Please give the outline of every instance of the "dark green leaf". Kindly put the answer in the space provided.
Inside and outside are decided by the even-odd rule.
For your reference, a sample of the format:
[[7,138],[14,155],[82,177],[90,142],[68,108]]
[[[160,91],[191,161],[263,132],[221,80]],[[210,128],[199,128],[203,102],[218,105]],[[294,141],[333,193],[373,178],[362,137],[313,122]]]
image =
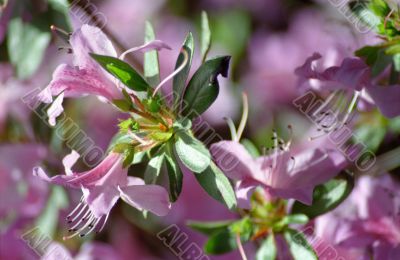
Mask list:
[[201,49],[202,63],[203,61],[203,64],[206,59],[208,53],[211,46],[211,33],[209,24],[208,17],[207,13],[204,11],[202,11],[201,16]]
[[174,106],[177,110],[181,100],[181,99],[185,89],[186,83],[190,70],[192,62],[194,50],[194,41],[192,33],[189,32],[185,39],[176,63],[175,68],[176,69],[181,66],[181,65],[185,59],[186,54],[187,56],[187,63],[185,67],[173,78],[173,86],[174,102]]
[[263,241],[260,247],[257,252],[256,256],[256,260],[275,260],[277,255],[277,250],[275,240],[273,233],[271,233],[268,237],[268,238]]
[[182,189],[182,185],[183,175],[178,163],[178,162],[173,151],[173,144],[171,141],[166,144],[165,159],[165,161],[167,168],[169,179],[170,194],[170,198],[172,202],[176,201],[180,194]]
[[289,229],[284,232],[284,236],[287,243],[289,247],[292,257],[296,260],[303,260],[305,259],[310,260],[314,259],[316,260],[318,259],[316,254],[311,247],[304,236],[300,231],[298,231],[291,229]]
[[291,211],[291,214],[305,214],[311,219],[330,211],[337,207],[342,201],[346,199],[351,192],[354,186],[354,180],[348,174],[344,173],[341,175],[345,178],[337,179],[333,179],[323,184],[316,186],[313,193],[313,203],[309,206],[297,201],[294,204]]
[[228,179],[216,165],[212,161],[209,166],[200,174],[195,174],[196,179],[206,192],[212,197],[225,205],[232,211],[237,205],[237,203],[234,191]]
[[191,79],[184,93],[183,102],[183,110],[182,115],[191,118],[197,117],[207,110],[216,99],[218,95],[219,91],[219,85],[217,77],[220,73],[223,77],[227,77],[229,68],[230,56],[222,56],[206,61],[195,73]]
[[[149,51],[144,54],[144,75],[147,80],[153,87],[157,85],[160,81],[159,71],[159,67],[158,54],[156,50],[151,50],[153,51]],[[151,23],[147,21],[146,23],[145,30],[145,43],[155,40],[155,35],[153,27]]]
[[204,247],[204,251],[209,254],[221,254],[229,252],[233,250],[237,249],[238,246],[236,240],[237,235],[239,235],[241,243],[245,243],[250,239],[252,231],[252,224],[248,218],[244,218],[231,224],[228,228],[221,228],[219,231],[212,234],[207,241]]
[[103,68],[118,79],[129,88],[135,91],[147,91],[150,87],[148,83],[144,80],[140,74],[127,63],[114,57],[100,55],[91,53],[91,57],[97,61]]
[[214,234],[223,230],[227,229],[229,225],[233,223],[233,221],[225,221],[209,222],[205,222],[189,221],[187,224],[187,226],[208,236]]

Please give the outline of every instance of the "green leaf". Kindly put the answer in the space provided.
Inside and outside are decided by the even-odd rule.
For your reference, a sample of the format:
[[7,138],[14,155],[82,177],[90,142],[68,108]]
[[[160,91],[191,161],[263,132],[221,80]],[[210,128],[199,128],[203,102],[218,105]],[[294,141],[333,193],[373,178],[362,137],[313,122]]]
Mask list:
[[211,161],[210,165],[200,174],[195,174],[196,179],[203,188],[211,197],[227,206],[231,210],[237,207],[237,203],[234,191],[228,179],[216,165]]
[[165,161],[167,168],[169,179],[170,194],[170,198],[172,202],[176,201],[180,194],[182,189],[182,185],[183,175],[173,151],[173,145],[171,141],[166,144],[165,157]]
[[39,229],[41,233],[49,236],[52,238],[54,237],[59,217],[59,211],[67,208],[69,204],[68,201],[68,197],[66,193],[62,187],[57,186],[53,186],[51,192],[47,205],[45,209],[36,221],[35,224]]
[[234,236],[237,236],[233,233],[227,228],[215,233],[211,235],[204,246],[204,249],[205,253],[210,254],[223,254],[234,250],[237,249],[236,237]]
[[131,108],[131,104],[127,101],[124,99],[114,99],[112,102],[113,104],[123,112],[129,112]]
[[260,153],[258,149],[254,143],[248,139],[241,139],[240,143],[243,145],[253,158],[256,158],[260,156]]
[[351,192],[354,186],[354,180],[347,174],[343,172],[344,179],[333,179],[323,184],[316,186],[313,193],[313,203],[309,206],[297,201],[294,204],[291,211],[291,214],[304,214],[311,219],[330,211],[337,207],[342,201],[346,199]]
[[242,243],[246,242],[250,239],[252,230],[252,226],[250,221],[247,217],[243,219],[235,222],[230,226],[226,228],[221,228],[221,230],[212,234],[207,241],[204,247],[205,253],[210,254],[223,254],[231,251],[237,249],[237,245],[236,238],[237,234],[240,234],[240,239]]
[[127,63],[114,57],[109,56],[105,56],[92,53],[89,55],[94,59],[107,71],[118,79],[129,88],[135,91],[147,91],[150,87],[148,83],[144,80],[140,74]]
[[271,233],[268,237],[268,238],[263,241],[260,247],[257,252],[256,256],[256,260],[272,260],[276,259],[277,254],[277,250],[275,240],[273,233]]
[[318,259],[316,254],[311,247],[302,233],[298,231],[292,229],[288,229],[284,232],[284,236],[287,243],[289,247],[292,257],[296,260],[303,260],[305,259],[310,260],[314,259],[316,260]]
[[128,134],[122,133],[118,132],[120,133],[115,134],[112,138],[108,146],[106,153],[108,153],[115,149],[116,146],[121,143],[131,143],[132,139]]
[[176,133],[175,149],[176,153],[181,161],[187,168],[196,173],[202,173],[209,166],[211,161],[211,157],[210,153],[207,148],[203,144],[203,143],[198,140],[194,137],[186,132],[181,131]]
[[181,118],[177,120],[173,123],[173,128],[175,132],[178,132],[183,131],[183,132],[191,130],[192,124],[191,120],[190,120],[186,118]]
[[188,221],[187,226],[188,226],[194,230],[198,231],[204,234],[209,236],[216,233],[226,229],[234,222],[232,221],[222,221],[208,222]]
[[14,17],[8,24],[7,40],[8,52],[11,64],[15,67],[18,78],[22,79],[26,79],[33,75],[37,70],[42,61],[46,49],[50,42],[51,35],[48,31],[44,31],[40,29],[33,24],[24,23],[20,17]]
[[366,2],[362,1],[351,1],[349,5],[350,9],[364,24],[370,28],[375,29],[373,30],[378,31],[378,30],[377,26],[381,24],[381,20],[380,17],[370,10]]
[[304,224],[308,223],[309,219],[306,215],[302,214],[291,214],[293,215],[288,215],[282,218],[279,222],[275,223],[273,227],[275,232],[276,231],[278,232],[283,231],[281,230],[285,228],[290,224]]
[[[150,85],[155,86],[160,82],[159,70],[159,66],[158,53],[156,50],[151,50],[153,51],[149,51],[144,54],[144,75],[146,79],[150,84]],[[145,30],[145,43],[155,40],[155,36],[154,29],[152,25],[149,21],[146,21]]]
[[218,95],[219,91],[219,84],[217,78],[220,73],[223,77],[227,77],[229,68],[230,56],[221,56],[209,60],[204,63],[195,73],[191,79],[184,93],[183,102],[183,110],[182,115],[191,118],[197,117],[207,110],[216,99]]
[[186,65],[178,74],[174,76],[173,81],[174,106],[175,109],[179,109],[179,105],[183,94],[185,89],[186,83],[190,70],[192,62],[194,50],[194,41],[192,33],[189,32],[186,37],[182,47],[176,63],[175,68],[176,69],[181,66],[184,60],[186,55],[188,56],[188,60]]
[[134,160],[135,155],[135,151],[134,147],[130,146],[132,147],[127,147],[129,148],[124,151],[123,168],[126,168],[130,166]]
[[147,166],[145,171],[144,176],[145,183],[149,184],[153,184],[157,182],[156,181],[161,171],[162,165],[163,167],[164,157],[164,152],[162,148],[160,148],[160,151],[151,158]]
[[206,59],[207,55],[211,46],[211,33],[209,24],[208,17],[207,13],[204,11],[202,11],[201,16],[201,52],[202,62],[203,64]]

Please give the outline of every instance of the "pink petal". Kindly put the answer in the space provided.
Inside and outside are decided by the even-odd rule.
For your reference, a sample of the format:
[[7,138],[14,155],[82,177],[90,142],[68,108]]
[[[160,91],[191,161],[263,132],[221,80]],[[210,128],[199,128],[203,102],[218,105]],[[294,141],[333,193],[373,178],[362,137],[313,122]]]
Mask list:
[[73,179],[73,176],[62,175],[58,175],[51,177],[48,176],[41,167],[36,167],[34,168],[33,169],[33,175],[37,177],[38,177],[44,181],[48,182],[53,184],[60,185],[73,188],[79,188],[79,186],[77,186],[73,183],[69,183],[70,180]]
[[122,168],[122,159],[120,154],[110,153],[101,163],[94,168],[86,172],[82,173],[74,173],[75,178],[72,179],[68,182],[72,185],[78,186],[83,185],[84,187],[106,185],[126,185],[127,170]]
[[400,103],[399,105],[400,97],[400,85],[382,86],[372,85],[367,88],[367,91],[370,95],[376,105],[384,116],[391,118],[395,117],[400,115]]
[[73,51],[74,57],[74,61],[75,65],[81,68],[98,70],[100,67],[89,55],[89,53],[93,53],[97,54],[110,56],[117,57],[116,51],[111,42],[105,34],[99,28],[85,24],[79,29],[72,34],[70,41]]
[[78,153],[74,150],[72,150],[71,153],[64,157],[62,161],[66,174],[67,175],[71,175],[73,174],[71,168],[76,162],[79,158],[80,157],[79,153]]
[[[89,94],[93,95],[97,95],[105,98],[111,100],[119,98],[121,94],[116,85],[104,75],[105,72],[99,67],[94,69],[88,68],[79,68],[64,64],[62,64],[54,71],[52,80],[47,88],[50,89],[52,96],[57,95],[64,91],[66,97],[81,97]],[[41,95],[42,100],[46,100],[47,91]]]
[[257,171],[257,164],[250,154],[247,151],[240,143],[232,141],[222,141],[212,145],[210,150],[215,162],[226,175],[230,178],[237,180],[241,180],[247,178],[253,178],[253,172]]
[[245,209],[249,209],[251,208],[250,199],[253,193],[257,187],[261,185],[259,182],[256,182],[252,180],[245,180],[241,181],[237,181],[235,188],[235,193],[237,198],[238,204],[239,207]]
[[47,114],[49,118],[49,123],[51,126],[55,126],[56,124],[56,118],[63,113],[64,109],[63,110],[62,104],[64,96],[64,93],[61,93],[54,101],[50,106],[48,110],[47,109]]
[[118,189],[115,186],[105,185],[103,186],[97,186],[89,188],[82,188],[83,193],[85,200],[91,211],[94,215],[98,218],[109,213],[120,197]]
[[120,195],[123,200],[132,206],[140,210],[147,210],[159,216],[163,216],[167,215],[171,207],[169,200],[169,196],[167,191],[163,187],[156,185],[133,185],[131,186],[119,187]]
[[317,88],[318,90],[327,89],[331,90],[338,89],[360,90],[367,85],[370,79],[370,70],[363,60],[356,58],[345,58],[340,66],[329,67],[323,71],[319,71],[314,67],[314,62],[322,57],[319,53],[314,53],[303,65],[295,70],[295,72],[300,78],[299,84],[301,88]]

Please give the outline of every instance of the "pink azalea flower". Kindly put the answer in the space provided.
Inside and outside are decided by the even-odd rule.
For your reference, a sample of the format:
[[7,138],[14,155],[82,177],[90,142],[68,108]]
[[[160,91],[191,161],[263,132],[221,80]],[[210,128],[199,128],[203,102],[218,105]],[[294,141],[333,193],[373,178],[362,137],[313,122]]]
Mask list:
[[159,216],[163,216],[167,214],[171,206],[168,197],[168,193],[163,187],[156,185],[145,185],[143,180],[139,178],[127,176],[127,169],[123,169],[122,164],[122,159],[121,154],[111,153],[97,166],[91,170],[81,173],[76,172],[71,170],[72,165],[78,160],[79,154],[72,150],[72,153],[66,156],[63,160],[63,164],[65,168],[65,175],[58,175],[50,178],[46,174],[40,167],[34,168],[33,174],[48,182],[73,188],[81,188],[83,193],[83,197],[78,205],[70,214],[67,218],[68,222],[72,226],[69,232],[75,232],[69,238],[79,234],[83,236],[94,230],[98,232],[104,227],[110,212],[112,208],[120,198],[132,206],[140,210],[147,210]]
[[256,187],[263,187],[269,196],[287,199],[295,199],[307,204],[311,204],[313,190],[315,186],[324,182],[335,176],[339,172],[339,168],[335,164],[328,154],[321,149],[307,149],[295,154],[290,154],[288,145],[278,147],[276,146],[274,154],[257,158],[253,158],[244,147],[240,143],[232,141],[221,141],[211,146],[211,152],[217,164],[227,176],[237,181],[236,186],[236,194],[241,207],[248,207],[250,197]]
[[[74,66],[66,64],[62,64],[54,71],[52,80],[49,84],[38,96],[40,101],[46,103],[53,103],[49,109],[48,113],[49,119],[49,123],[54,126],[55,124],[55,118],[63,112],[62,102],[64,97],[79,97],[87,95],[95,95],[99,97],[103,100],[110,101],[122,97],[121,87],[116,79],[104,70],[101,67],[89,54],[90,53],[117,57],[117,53],[111,42],[107,37],[99,28],[87,25],[84,25],[72,34],[70,38],[71,49],[74,56]],[[140,50],[144,52],[154,49],[170,48],[161,41],[156,40],[139,47],[130,49],[129,52],[138,51]],[[57,96],[54,102],[52,96]]]
[[319,69],[318,62],[322,57],[319,53],[315,53],[310,57],[309,57],[303,65],[296,69],[296,73],[300,78],[299,82],[300,88],[310,88],[320,91],[327,90],[342,91],[349,96],[353,95],[350,106],[361,96],[361,98],[366,99],[371,98],[374,103],[379,109],[384,116],[391,118],[400,115],[400,107],[397,102],[400,98],[400,85],[379,86],[373,78],[371,80],[370,69],[361,58],[344,58],[340,66],[334,66],[324,69]]
[[[316,235],[328,240],[341,250],[360,250],[364,252],[370,250],[375,259],[398,259],[400,255],[400,219],[399,215],[400,211],[400,199],[399,186],[389,175],[385,174],[386,175],[376,178],[369,176],[364,176],[359,179],[350,197],[339,207],[332,212],[320,217],[316,221]],[[330,227],[335,226],[334,230],[327,235],[325,234],[327,222]]]

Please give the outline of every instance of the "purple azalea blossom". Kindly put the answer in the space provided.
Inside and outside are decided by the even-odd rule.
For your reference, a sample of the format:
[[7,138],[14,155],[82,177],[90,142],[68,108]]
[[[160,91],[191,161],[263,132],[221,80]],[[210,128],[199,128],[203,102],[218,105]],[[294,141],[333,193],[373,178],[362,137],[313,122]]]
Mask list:
[[[74,56],[74,66],[66,64],[62,64],[54,71],[52,80],[49,84],[38,96],[40,101],[46,103],[53,103],[48,110],[49,123],[54,126],[55,124],[55,118],[63,112],[62,102],[64,97],[79,97],[87,95],[95,95],[99,97],[103,100],[110,101],[122,97],[121,86],[116,79],[104,70],[101,67],[89,54],[92,53],[110,56],[117,57],[117,53],[111,42],[103,32],[99,28],[87,25],[83,25],[80,29],[76,30],[70,37],[71,48]],[[143,52],[155,49],[159,50],[165,48],[169,48],[166,44],[158,40],[156,40],[139,47],[128,50],[130,52],[142,50]],[[57,96],[54,102],[52,96]]]
[[72,153],[66,156],[63,160],[63,164],[65,168],[65,175],[59,175],[49,178],[40,166],[33,169],[34,174],[44,180],[51,183],[73,188],[82,189],[83,197],[78,205],[67,218],[68,223],[72,225],[71,232],[76,232],[71,237],[76,235],[85,236],[84,232],[101,231],[105,224],[112,208],[120,198],[132,206],[140,210],[147,210],[159,216],[163,216],[167,214],[171,206],[168,197],[168,193],[163,187],[156,185],[146,185],[142,179],[134,177],[127,176],[127,169],[123,169],[122,164],[122,155],[115,153],[111,153],[97,166],[91,170],[82,173],[78,173],[71,170],[72,165],[76,162],[79,157],[78,152],[72,151]]
[[[320,217],[316,221],[316,235],[334,244],[336,248],[349,251],[360,250],[363,252],[371,252],[373,255],[373,259],[379,259],[386,260],[400,258],[400,220],[399,216],[400,210],[400,200],[399,185],[393,181],[391,177],[386,174],[377,178],[368,176],[364,176],[359,179],[356,186],[351,195],[343,204],[332,212]],[[323,234],[328,220],[330,226],[337,227],[327,235]]]
[[344,58],[340,66],[335,66],[329,67],[323,70],[319,69],[318,62],[322,57],[319,53],[315,53],[310,57],[309,57],[303,65],[296,69],[296,74],[300,77],[299,84],[301,89],[309,88],[321,91],[326,90],[345,91],[345,93],[352,95],[354,92],[353,100],[356,100],[360,95],[362,99],[367,100],[371,99],[384,116],[391,118],[400,115],[400,107],[397,102],[400,98],[400,86],[398,85],[381,86],[377,84],[376,80],[372,79],[370,74],[370,69],[361,58]]
[[244,146],[237,142],[231,141],[221,141],[211,146],[211,152],[217,164],[227,176],[237,181],[236,186],[236,194],[241,207],[249,208],[249,199],[256,187],[263,187],[269,196],[287,199],[295,199],[307,204],[311,204],[313,190],[315,186],[324,182],[335,176],[339,172],[339,168],[326,152],[316,148],[304,150],[295,154],[289,152],[288,145],[279,150],[276,148],[274,154],[257,158],[253,158],[249,153]]

